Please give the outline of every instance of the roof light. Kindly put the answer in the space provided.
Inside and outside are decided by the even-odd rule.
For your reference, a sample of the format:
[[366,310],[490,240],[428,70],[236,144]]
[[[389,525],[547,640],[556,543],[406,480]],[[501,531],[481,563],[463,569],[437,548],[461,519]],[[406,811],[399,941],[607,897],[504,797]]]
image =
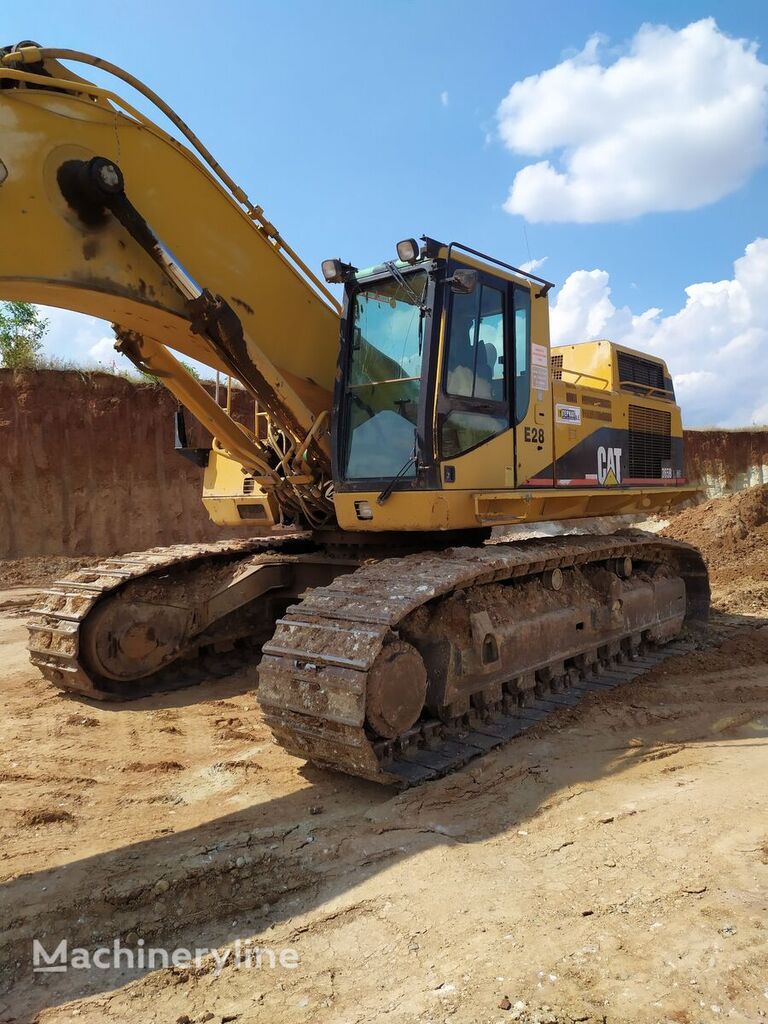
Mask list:
[[323,260],[321,266],[323,275],[327,283],[344,283],[353,276],[357,268],[338,259]]
[[416,240],[412,238],[408,238],[398,242],[396,246],[398,257],[402,262],[415,262],[419,257],[419,246]]

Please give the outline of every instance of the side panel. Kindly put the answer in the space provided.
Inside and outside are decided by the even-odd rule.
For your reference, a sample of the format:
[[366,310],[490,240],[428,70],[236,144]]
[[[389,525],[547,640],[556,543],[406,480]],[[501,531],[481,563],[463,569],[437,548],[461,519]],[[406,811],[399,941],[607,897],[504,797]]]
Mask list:
[[555,473],[557,486],[567,488],[635,486],[676,486],[684,483],[682,428],[679,409],[667,402],[636,398],[622,393],[599,392],[554,381],[553,385],[555,428]]

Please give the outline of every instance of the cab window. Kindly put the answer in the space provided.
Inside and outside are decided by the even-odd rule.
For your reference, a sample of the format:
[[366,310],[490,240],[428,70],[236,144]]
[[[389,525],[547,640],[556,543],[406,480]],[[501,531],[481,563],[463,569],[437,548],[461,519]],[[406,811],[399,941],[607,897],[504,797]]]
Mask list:
[[448,394],[461,397],[500,401],[505,400],[504,375],[504,340],[503,291],[483,284],[470,295],[454,295],[449,343],[446,388]]
[[514,378],[514,402],[515,422],[520,423],[526,416],[530,398],[530,315],[531,307],[530,290],[516,286],[513,291],[514,299],[514,351],[515,355]]
[[453,294],[444,383],[447,409],[441,425],[441,450],[443,458],[451,458],[466,452],[508,428],[507,393],[506,384],[504,290],[482,282],[471,295]]
[[406,283],[392,278],[367,285],[356,294],[352,307],[353,334],[344,415],[346,439],[344,462],[344,477],[349,480],[390,478],[397,475],[412,479],[416,476],[417,422],[421,385],[424,319],[423,301],[427,284],[427,275],[424,271],[409,272]]

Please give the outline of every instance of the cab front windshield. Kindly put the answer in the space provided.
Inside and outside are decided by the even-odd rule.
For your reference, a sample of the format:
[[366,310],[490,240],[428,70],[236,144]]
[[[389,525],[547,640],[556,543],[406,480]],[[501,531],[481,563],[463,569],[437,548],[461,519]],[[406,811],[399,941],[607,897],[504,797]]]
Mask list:
[[351,349],[345,398],[345,426],[344,475],[346,479],[388,479],[398,475],[406,479],[415,477],[417,419],[420,393],[424,324],[423,305],[427,282],[426,271],[409,272],[400,282],[394,278],[378,281],[365,286],[355,295],[351,310],[352,330]]

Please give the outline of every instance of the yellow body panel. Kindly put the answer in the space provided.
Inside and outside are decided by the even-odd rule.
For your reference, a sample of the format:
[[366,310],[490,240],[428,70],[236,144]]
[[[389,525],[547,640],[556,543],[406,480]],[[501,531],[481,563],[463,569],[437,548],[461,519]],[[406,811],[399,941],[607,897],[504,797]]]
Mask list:
[[[541,295],[535,286],[531,289],[531,391],[527,413],[515,431],[517,458],[515,484],[521,488],[530,479],[536,477],[547,464],[551,463],[553,439],[552,422],[552,396],[550,366],[549,306],[547,295]],[[536,388],[537,383],[546,384],[546,387]]]
[[214,449],[210,452],[208,464],[204,471],[203,492],[203,503],[212,521],[221,526],[248,526],[251,532],[266,531],[279,521],[280,516],[275,496],[251,480],[249,485],[244,484],[246,480],[241,463]]
[[[345,530],[382,532],[391,531],[463,530],[495,525],[505,525],[623,514],[648,514],[666,511],[698,494],[694,487],[650,487],[644,488],[604,489],[600,488],[556,489],[546,492],[541,489],[509,489],[501,491],[464,490],[412,492],[393,492],[383,507],[377,505],[378,491],[336,494],[335,501],[339,525]],[[357,509],[362,501],[372,513],[373,519],[361,520]]]

